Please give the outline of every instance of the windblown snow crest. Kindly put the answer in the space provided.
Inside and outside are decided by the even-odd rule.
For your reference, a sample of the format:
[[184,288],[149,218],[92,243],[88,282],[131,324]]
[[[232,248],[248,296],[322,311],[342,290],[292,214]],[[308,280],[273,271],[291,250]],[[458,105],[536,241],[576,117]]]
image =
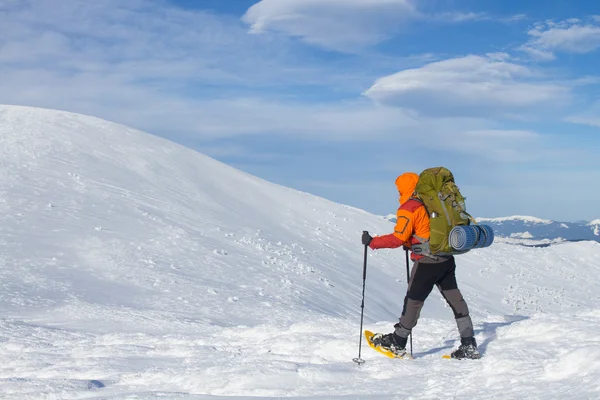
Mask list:
[[[439,359],[458,341],[452,313],[439,294],[433,292],[413,333],[416,361],[396,364],[363,347],[366,368],[357,368],[352,361],[358,350],[364,248],[359,241],[363,230],[382,235],[393,231],[393,224],[379,216],[264,181],[169,141],[123,126],[87,116],[26,107],[0,106],[0,392],[3,398],[202,398],[208,395],[327,399],[340,396],[396,398],[399,376],[403,376],[402,389],[418,398],[495,398],[520,399],[524,393],[546,399],[566,397],[595,398],[600,392],[594,377],[600,375],[597,348],[600,248],[597,242],[566,243],[544,248],[510,247],[511,239],[500,239],[490,248],[473,251],[458,258],[458,278],[476,326],[476,333],[484,358],[476,363],[457,364]],[[403,250],[369,251],[365,303],[365,329],[389,331],[400,315],[406,282]],[[456,379],[467,379],[472,385],[455,385]]]

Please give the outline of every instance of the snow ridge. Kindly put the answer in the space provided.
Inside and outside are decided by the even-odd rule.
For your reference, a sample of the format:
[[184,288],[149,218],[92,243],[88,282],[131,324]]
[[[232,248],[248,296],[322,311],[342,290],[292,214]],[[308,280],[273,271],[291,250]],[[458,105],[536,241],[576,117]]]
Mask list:
[[501,222],[520,221],[537,224],[544,224],[546,225],[554,223],[552,220],[543,219],[535,217],[529,216],[508,216],[510,217],[486,218],[477,218],[476,220],[479,222],[496,222],[500,223]]

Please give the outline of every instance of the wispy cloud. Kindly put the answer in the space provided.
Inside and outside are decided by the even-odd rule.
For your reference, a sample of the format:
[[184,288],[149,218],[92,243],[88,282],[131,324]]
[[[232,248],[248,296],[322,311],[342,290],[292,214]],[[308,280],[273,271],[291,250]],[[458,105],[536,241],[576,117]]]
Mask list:
[[580,53],[578,54],[588,53],[600,48],[600,20],[596,17],[592,17],[585,20],[575,19],[575,18],[557,22],[553,21],[542,22],[535,25],[527,34],[531,37],[528,42],[520,47],[520,50],[527,52],[534,58],[540,60],[552,60],[556,57],[555,52]]
[[408,20],[417,14],[416,8],[407,0],[267,0],[263,0],[249,8],[242,19],[249,24],[251,33],[263,33],[269,31],[274,31],[301,38],[305,42],[337,50],[350,52],[360,48],[378,43],[388,38],[395,32]]
[[[339,77],[326,73],[326,66],[312,71],[289,51],[289,44],[285,39],[250,35],[237,18],[220,17],[206,12],[185,10],[167,6],[157,7],[159,3],[149,0],[130,1],[106,0],[95,3],[92,9],[77,0],[24,1],[3,4],[0,27],[0,103],[33,105],[90,114],[174,138],[203,139],[226,138],[242,135],[273,135],[308,138],[312,140],[370,140],[386,137],[400,138],[427,127],[434,131],[436,122],[417,118],[412,111],[372,103],[369,99],[360,99],[361,85],[350,100],[334,102],[304,101],[288,94],[293,91],[288,88],[283,96],[269,92],[272,87],[307,83],[326,86],[338,79],[350,82],[357,77],[338,71]],[[467,125],[474,129],[482,128],[480,123]]]
[[430,63],[420,68],[404,70],[392,75],[378,79],[364,94],[379,103],[413,109],[424,115],[500,116],[548,106],[555,107],[569,101],[570,87],[545,80],[543,76],[526,66],[511,62],[508,55],[504,53],[493,53],[486,56],[473,55]]
[[139,0],[124,2],[113,0],[97,1],[93,5],[74,0],[50,0],[44,1],[25,0],[6,5],[0,19],[0,60],[4,68],[22,66],[26,68],[39,67],[60,72],[65,75],[96,74],[110,75],[131,82],[150,81],[158,85],[167,80],[171,87],[174,80],[197,83],[228,84],[244,85],[253,80],[267,80],[267,75],[263,76],[261,70],[281,58],[285,39],[259,38],[247,35],[243,26],[237,20],[201,11],[192,11],[166,6],[151,0]]
[[515,14],[507,17],[503,17],[499,19],[501,22],[508,23],[513,23],[525,20],[529,17],[525,14],[521,13],[519,14]]
[[[203,139],[226,138],[242,135],[272,135],[302,137],[317,140],[370,140],[386,137],[400,138],[413,132],[437,132],[436,122],[417,117],[414,112],[376,104],[360,96],[361,85],[351,100],[333,102],[303,101],[287,94],[294,91],[288,88],[283,96],[270,93],[269,88],[306,83],[328,86],[336,79],[351,81],[357,76],[344,76],[349,72],[336,72],[339,77],[328,74],[323,66],[316,70],[304,69],[301,60],[289,52],[289,44],[285,39],[250,35],[237,18],[220,17],[207,12],[184,10],[159,4],[150,0],[140,0],[123,3],[117,0],[105,0],[86,6],[78,0],[23,1],[3,4],[0,24],[0,103],[40,106],[90,114],[170,137]],[[481,123],[466,123],[457,119],[454,123],[474,129],[484,128]]]
[[592,126],[596,127],[600,127],[600,102],[596,102],[596,103],[590,106],[588,110],[575,114],[566,118],[566,121],[574,123]]
[[[376,118],[389,113],[372,107],[358,110],[354,105],[306,105],[292,95],[296,88],[306,85],[337,87],[343,85],[358,86],[357,93],[364,87],[357,83],[362,73],[352,74],[352,67],[340,72],[334,66],[312,65],[303,59],[303,53],[290,51],[289,39],[247,34],[247,28],[239,19],[197,10],[185,10],[152,0],[103,0],[89,4],[77,0],[1,1],[0,25],[0,103],[29,105],[61,109],[95,115],[155,133],[203,137],[229,136],[260,133],[337,136],[347,129],[350,138],[356,130],[344,123],[360,116]],[[396,117],[384,120],[391,125],[399,123]]]
[[470,130],[458,132],[451,136],[447,135],[440,138],[445,148],[450,149],[460,154],[464,154],[472,157],[484,155],[487,160],[504,163],[525,163],[538,161],[537,158],[543,158],[543,152],[538,151],[534,154],[528,149],[543,143],[544,137],[538,133],[530,131],[520,130],[482,129],[484,130]]
[[426,14],[418,14],[421,19],[438,21],[447,22],[454,22],[456,23],[472,21],[481,21],[494,19],[486,13],[476,12],[440,12],[442,13]]
[[457,23],[493,19],[485,13],[450,11],[425,12],[418,9],[419,1],[412,0],[263,0],[249,8],[243,18],[250,26],[250,32],[257,34],[272,31],[299,38],[304,42],[325,48],[345,52],[354,53],[365,47],[375,45],[399,33],[410,21]]

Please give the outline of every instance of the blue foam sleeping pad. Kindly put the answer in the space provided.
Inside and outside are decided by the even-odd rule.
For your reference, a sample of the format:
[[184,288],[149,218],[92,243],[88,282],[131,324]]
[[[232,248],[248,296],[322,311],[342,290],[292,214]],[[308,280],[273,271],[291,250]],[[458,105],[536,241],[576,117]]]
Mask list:
[[462,226],[457,226],[452,229],[449,235],[449,240],[451,247],[458,251],[466,251],[477,248],[489,247],[494,242],[494,231],[490,226],[484,225],[460,225]]

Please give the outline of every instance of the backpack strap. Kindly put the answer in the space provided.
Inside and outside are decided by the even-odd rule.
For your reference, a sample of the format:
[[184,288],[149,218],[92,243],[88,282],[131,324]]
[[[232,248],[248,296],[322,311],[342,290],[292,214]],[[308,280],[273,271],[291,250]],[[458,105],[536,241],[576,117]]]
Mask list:
[[[429,243],[428,239],[413,235],[412,237],[411,248],[413,255],[418,257],[425,256],[437,260],[437,257],[433,256],[430,251]],[[399,208],[413,213],[421,207],[425,207],[424,202],[417,197],[412,197]]]
[[469,213],[464,210],[461,212],[464,213],[467,217],[468,215],[468,219],[475,225],[478,225],[477,222],[474,217],[472,217]]
[[412,212],[416,211],[419,207],[424,206],[424,204],[420,199],[413,197],[411,197],[411,198],[402,205],[401,205],[400,209],[406,210],[407,211]]

